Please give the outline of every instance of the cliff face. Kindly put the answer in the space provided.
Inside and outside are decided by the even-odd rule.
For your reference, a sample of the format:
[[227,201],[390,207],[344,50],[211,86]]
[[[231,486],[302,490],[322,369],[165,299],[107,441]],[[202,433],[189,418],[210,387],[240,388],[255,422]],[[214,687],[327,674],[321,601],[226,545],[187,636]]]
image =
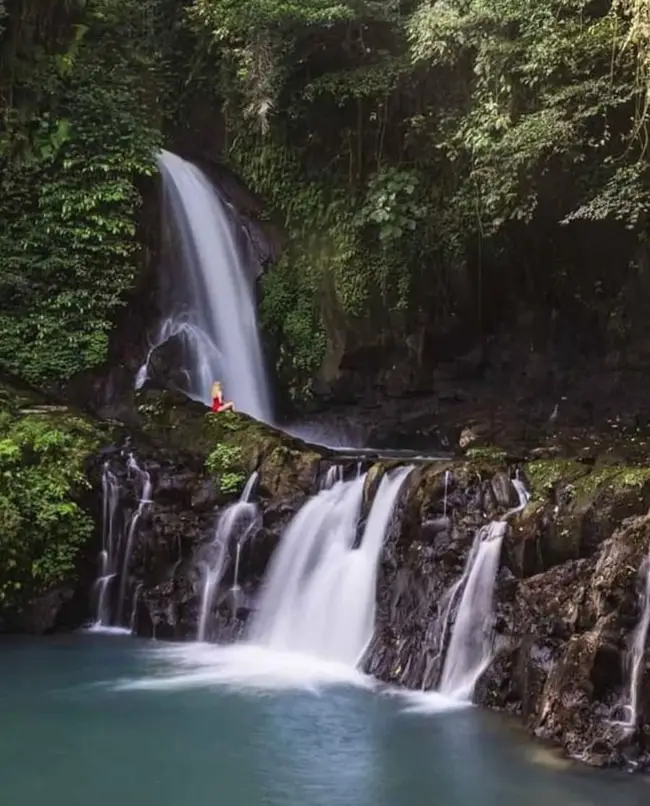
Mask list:
[[[648,762],[646,745],[650,714],[650,674],[642,661],[636,694],[638,726],[634,731],[617,724],[629,720],[631,642],[641,615],[642,583],[640,571],[650,548],[650,469],[634,464],[598,464],[588,453],[580,460],[558,457],[513,459],[497,449],[473,448],[465,458],[417,464],[405,486],[391,532],[384,547],[379,571],[377,629],[365,660],[366,669],[383,681],[411,688],[437,688],[450,634],[441,629],[450,589],[462,575],[477,530],[516,507],[518,498],[510,480],[516,473],[533,494],[524,510],[509,516],[495,591],[495,657],[477,684],[475,702],[519,715],[533,733],[562,746],[568,754],[594,765]],[[206,638],[227,642],[241,635],[269,559],[289,520],[316,487],[335,457],[239,417],[225,427],[201,407],[151,392],[140,403],[142,437],[130,444],[155,478],[154,503],[142,528],[130,569],[133,587],[141,586],[133,623],[139,634],[190,640],[197,635],[203,577],[200,566],[214,540],[217,511],[233,499],[220,492],[218,479],[205,471],[205,460],[216,441],[243,449],[237,464],[244,476],[259,471],[256,499],[260,509],[250,537],[243,543],[238,572],[239,591],[233,592],[235,544],[228,545],[223,574],[207,621]],[[373,497],[380,474],[395,462],[368,459],[367,501]],[[342,461],[345,478],[357,474],[356,461]]]
[[[641,614],[643,580],[640,572],[650,547],[650,469],[629,458],[602,462],[585,450],[578,459],[554,455],[547,445],[532,459],[472,445],[463,457],[441,461],[419,461],[405,484],[381,557],[378,580],[376,633],[364,661],[365,669],[383,681],[413,689],[438,687],[455,613],[445,627],[450,588],[461,578],[478,529],[509,512],[495,589],[495,638],[493,659],[476,686],[475,702],[519,715],[532,732],[563,747],[568,754],[594,765],[650,764],[650,675],[646,652],[638,665],[635,690],[637,726],[628,729],[631,679],[630,649]],[[331,464],[339,462],[344,479],[358,474],[357,457],[343,459],[238,415],[209,415],[203,407],[173,394],[150,391],[137,395],[129,426],[93,426],[97,441],[84,462],[92,490],[78,500],[98,526],[77,549],[76,571],[68,570],[63,589],[59,583],[34,591],[20,619],[7,627],[44,631],[91,621],[97,611],[96,557],[102,547],[102,483],[108,470],[119,493],[122,539],[133,537],[124,586],[123,623],[141,635],[192,641],[197,635],[206,563],[211,563],[218,517],[235,502],[249,474],[258,472],[254,495],[257,511],[239,556],[238,589],[233,591],[236,550],[234,540],[225,546],[222,575],[206,617],[205,638],[225,642],[241,636],[269,560],[289,520],[319,485]],[[365,456],[362,468],[370,470],[366,486],[366,508],[375,494],[379,477],[396,462]],[[511,479],[518,475],[532,494],[524,510],[512,514],[519,501]],[[151,481],[151,495],[145,506],[135,467]],[[118,585],[112,585],[108,602],[114,613]],[[130,528],[139,509],[137,528]]]
[[[618,723],[629,721],[631,643],[641,616],[642,583],[639,574],[650,548],[650,522],[645,514],[650,504],[650,479],[647,468],[594,470],[576,463],[545,460],[521,468],[529,473],[533,496],[526,508],[511,520],[504,544],[495,593],[496,627],[494,659],[478,682],[474,702],[518,714],[535,735],[561,745],[569,755],[593,765],[649,763],[647,744],[650,714],[650,679],[646,659],[641,661],[637,691],[638,727],[630,730]],[[475,465],[454,467],[446,508],[448,517],[443,517],[443,474],[418,489],[407,504],[401,529],[386,545],[379,589],[378,629],[368,657],[368,669],[383,680],[413,688],[434,688],[440,678],[445,641],[440,628],[446,602],[444,595],[459,578],[476,528],[511,504],[504,496],[503,474],[498,471],[483,481],[485,469]]]

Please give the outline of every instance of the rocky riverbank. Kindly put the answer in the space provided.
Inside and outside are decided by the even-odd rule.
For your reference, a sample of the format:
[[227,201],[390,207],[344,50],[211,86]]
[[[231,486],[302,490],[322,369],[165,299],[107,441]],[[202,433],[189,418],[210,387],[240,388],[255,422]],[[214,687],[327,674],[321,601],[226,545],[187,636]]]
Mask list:
[[[476,531],[518,504],[511,480],[517,474],[532,494],[528,505],[509,519],[497,581],[495,658],[476,686],[475,701],[519,715],[533,733],[562,747],[570,755],[593,765],[650,764],[650,676],[646,657],[639,676],[636,729],[623,729],[629,697],[629,647],[640,616],[642,586],[639,572],[650,547],[650,467],[640,463],[642,437],[612,442],[545,440],[543,445],[512,450],[488,444],[479,427],[453,460],[419,462],[406,483],[379,565],[377,630],[365,660],[366,669],[384,681],[412,688],[435,689],[440,678],[446,635],[440,628],[446,591],[461,575]],[[201,561],[212,543],[218,514],[236,499],[250,473],[258,473],[255,494],[258,510],[252,535],[242,547],[238,571],[239,590],[233,594],[235,551],[228,545],[224,572],[207,619],[207,638],[228,641],[240,636],[270,556],[290,518],[322,482],[330,466],[339,463],[345,479],[358,474],[358,461],[301,442],[240,415],[208,415],[204,407],[167,392],[138,393],[127,424],[101,422],[64,406],[56,407],[4,385],[4,412],[16,450],[4,446],[3,460],[38,469],[28,483],[74,463],[76,473],[60,491],[60,506],[69,500],[84,526],[70,544],[57,529],[47,532],[49,549],[64,551],[67,562],[51,577],[37,575],[34,561],[43,547],[35,540],[18,577],[11,569],[15,541],[1,544],[4,589],[16,591],[10,608],[2,601],[3,628],[40,632],[79,625],[95,617],[97,557],[102,547],[102,480],[108,467],[118,488],[123,531],[141,507],[124,585],[129,625],[140,635],[179,640],[196,638],[202,591]],[[399,461],[364,458],[367,503],[371,501],[380,475]],[[151,501],[143,507],[132,461],[151,482]],[[3,524],[16,520],[8,504],[2,512]],[[3,489],[2,503],[16,497],[16,488]],[[37,430],[27,441],[20,434]]]

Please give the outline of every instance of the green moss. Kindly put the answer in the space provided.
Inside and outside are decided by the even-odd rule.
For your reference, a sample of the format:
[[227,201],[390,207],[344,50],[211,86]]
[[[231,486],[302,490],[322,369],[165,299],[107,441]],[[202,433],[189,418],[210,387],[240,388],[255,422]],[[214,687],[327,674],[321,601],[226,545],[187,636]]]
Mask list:
[[0,441],[0,611],[19,611],[30,599],[67,579],[74,569],[78,553],[93,532],[93,519],[78,503],[79,496],[89,485],[84,472],[86,459],[97,449],[102,434],[100,430],[80,415],[64,407],[46,405],[14,395],[10,389],[3,387],[0,396],[0,420],[2,424],[2,437]]
[[611,491],[621,490],[627,488],[642,488],[650,479],[650,467],[638,467],[628,466],[624,467],[606,466],[595,470],[574,484],[574,490],[576,499],[580,500],[592,498],[599,491],[605,488]]
[[558,458],[537,460],[527,463],[524,467],[524,471],[529,482],[531,494],[537,497],[542,497],[548,495],[554,487],[560,483],[569,484],[588,473],[588,467],[571,459]]
[[[191,402],[182,396],[167,392],[146,391],[136,397],[142,427],[146,435],[162,449],[192,454],[214,472],[241,474],[245,476],[257,468],[260,473],[261,482],[271,495],[282,494],[310,485],[313,480],[311,471],[327,453],[307,448],[303,442],[239,412],[211,413],[201,404]],[[236,480],[232,477],[227,481],[230,492],[237,487]]]
[[505,451],[494,446],[476,446],[467,449],[465,453],[466,458],[473,461],[481,460],[485,460],[493,462],[502,462],[506,460],[507,454]]

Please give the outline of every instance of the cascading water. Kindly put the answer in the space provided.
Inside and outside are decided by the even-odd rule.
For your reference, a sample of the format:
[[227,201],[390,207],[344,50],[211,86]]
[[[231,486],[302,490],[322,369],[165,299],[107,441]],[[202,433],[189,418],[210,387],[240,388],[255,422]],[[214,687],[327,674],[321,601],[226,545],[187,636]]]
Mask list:
[[638,723],[639,693],[644,665],[644,661],[647,638],[650,627],[650,552],[643,563],[642,571],[644,588],[641,600],[641,618],[634,632],[628,659],[629,671],[629,680],[626,710],[629,718],[623,724],[629,731],[636,729]]
[[471,700],[476,683],[489,664],[492,654],[493,598],[503,539],[506,532],[508,518],[525,507],[530,496],[520,479],[513,479],[512,483],[518,495],[519,505],[506,513],[501,520],[492,522],[478,530],[461,577],[448,591],[445,598],[446,604],[442,625],[441,651],[443,650],[455,601],[462,589],[462,594],[451,633],[438,692],[449,698],[464,701]]
[[128,581],[128,570],[135,538],[140,520],[145,510],[152,503],[152,485],[149,473],[139,466],[134,456],[130,454],[127,462],[128,474],[134,479],[139,491],[139,496],[137,508],[131,517],[128,525],[122,559],[116,621],[119,626],[123,623]]
[[467,561],[463,594],[458,609],[447,652],[439,689],[440,693],[452,699],[465,700],[470,699],[477,681],[489,662],[491,655],[491,640],[493,613],[493,594],[503,538],[507,526],[506,522],[496,521],[478,531]]
[[110,583],[118,572],[119,541],[120,535],[117,519],[120,491],[119,483],[108,462],[102,468],[102,495],[103,499],[102,526],[102,548],[99,559],[99,575],[95,583],[96,608],[95,627],[107,626],[110,624],[110,610],[107,599],[107,595]]
[[327,470],[321,482],[321,489],[331,489],[336,482],[342,481],[343,477],[343,467],[340,465],[332,465]]
[[[127,460],[127,478],[133,481],[138,493],[138,505],[126,522],[120,516],[120,503],[121,489],[119,480],[107,461],[104,465],[102,475],[103,511],[102,547],[99,559],[100,571],[94,587],[96,598],[96,617],[93,625],[95,629],[108,628],[112,626],[125,627],[127,619],[130,627],[133,620],[134,601],[129,617],[125,620],[125,610],[128,590],[128,568],[140,521],[145,510],[152,503],[152,483],[149,473],[140,467],[134,456],[130,454]],[[112,584],[115,579],[119,579],[119,587],[117,596],[110,594]]]
[[447,514],[448,494],[449,484],[451,480],[452,474],[450,470],[446,470],[444,477],[444,487],[443,510],[443,518],[447,518]]
[[163,179],[165,206],[173,230],[180,244],[182,272],[171,272],[161,303],[164,318],[144,364],[136,376],[136,389],[147,379],[147,367],[153,351],[172,337],[177,337],[183,346],[187,395],[208,405],[211,401],[211,385],[216,380],[221,380],[226,398],[233,399],[237,408],[263,421],[271,421],[271,407],[257,328],[254,290],[253,283],[242,263],[225,206],[212,184],[196,166],[164,150],[158,160]]
[[374,626],[378,560],[400,490],[411,468],[401,468],[382,478],[371,508],[360,544],[356,548],[357,526],[362,506],[366,475],[347,482],[340,481],[318,493],[305,504],[288,527],[271,561],[257,611],[248,634],[248,641],[280,652],[291,651],[352,667],[359,664],[372,637]]
[[258,474],[255,470],[248,480],[238,501],[230,505],[220,514],[215,533],[215,537],[209,548],[208,557],[202,562],[203,576],[204,574],[197,639],[203,642],[206,637],[207,625],[216,590],[224,574],[229,544],[236,538],[236,554],[234,587],[237,586],[240,552],[256,521],[258,510],[257,505],[251,501],[258,478]]

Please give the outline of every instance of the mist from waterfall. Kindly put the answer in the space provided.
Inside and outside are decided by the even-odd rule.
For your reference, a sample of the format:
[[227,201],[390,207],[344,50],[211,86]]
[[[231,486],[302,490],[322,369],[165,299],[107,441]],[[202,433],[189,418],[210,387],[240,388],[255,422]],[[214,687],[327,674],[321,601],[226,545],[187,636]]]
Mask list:
[[178,266],[171,266],[163,278],[161,305],[163,317],[157,332],[152,340],[148,355],[136,378],[136,388],[141,388],[148,376],[148,365],[153,352],[172,337],[181,345],[184,392],[190,397],[209,405],[211,401],[211,386],[216,379],[222,382],[225,398],[234,400],[236,408],[268,423],[272,413],[257,325],[254,283],[242,261],[224,202],[203,172],[193,164],[167,151],[162,151],[158,159],[163,183],[164,211],[172,241],[178,244]]
[[362,510],[366,474],[347,482],[335,481],[331,487],[323,489],[302,507],[286,530],[268,568],[258,608],[248,631],[248,642],[274,651],[299,653],[353,668],[360,663],[374,631],[378,561],[383,543],[389,529],[399,493],[411,467],[398,469],[383,477],[376,492],[361,539],[358,544],[358,525]]

